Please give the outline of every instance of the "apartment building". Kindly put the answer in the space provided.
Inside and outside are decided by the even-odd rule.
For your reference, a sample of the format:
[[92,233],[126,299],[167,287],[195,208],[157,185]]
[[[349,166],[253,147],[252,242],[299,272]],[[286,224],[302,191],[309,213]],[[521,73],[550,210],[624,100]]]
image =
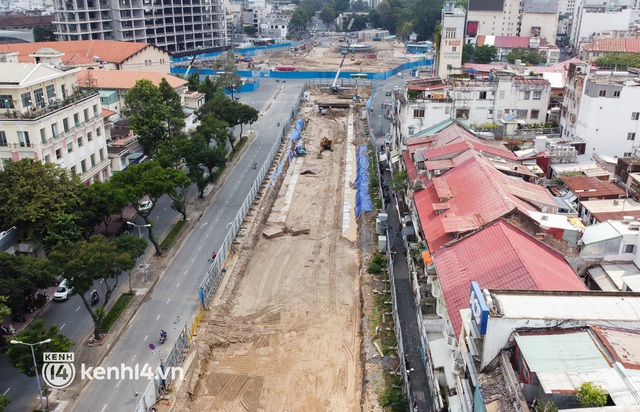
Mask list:
[[42,64],[20,63],[14,61],[0,63],[0,168],[8,162],[28,158],[54,163],[80,176],[83,182],[89,184],[96,180],[105,181],[109,179],[111,172],[99,95],[95,90],[79,90],[76,77],[79,69],[64,71]]
[[222,47],[227,45],[226,19],[222,0],[55,0],[54,4],[56,15],[56,34],[60,40],[66,41],[75,40],[110,40],[151,43],[171,53],[190,50]]
[[581,44],[591,41],[592,36],[597,33],[616,30],[619,31],[627,31],[632,20],[632,9],[629,5],[622,2],[610,1],[612,2],[601,2],[593,0],[581,0],[576,5],[573,18],[570,41],[572,47],[576,50],[580,50]]
[[631,157],[638,147],[640,136],[640,109],[637,104],[640,98],[640,77],[637,72],[621,71],[589,70],[587,65],[572,64],[568,75],[567,88],[561,114],[561,123],[564,138],[573,142],[583,142],[585,146],[585,153],[614,157]]
[[450,2],[446,2],[442,11],[442,24],[441,33],[442,37],[438,54],[438,63],[437,72],[439,76],[445,78],[449,75],[459,73],[462,59],[462,52],[464,43],[466,12],[464,9],[456,7]]
[[535,0],[470,0],[467,18],[474,21],[478,21],[478,34],[498,36],[510,36],[539,37],[545,39],[550,43],[555,43],[558,21],[558,3],[553,1]]

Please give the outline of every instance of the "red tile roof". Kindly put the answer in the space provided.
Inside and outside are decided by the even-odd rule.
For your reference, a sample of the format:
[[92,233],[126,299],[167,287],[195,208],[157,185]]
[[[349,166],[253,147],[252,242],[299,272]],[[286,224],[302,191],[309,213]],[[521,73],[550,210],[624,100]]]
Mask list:
[[554,290],[583,291],[588,289],[566,262],[562,255],[501,219],[474,234],[449,247],[443,248],[433,254],[435,265],[442,289],[445,302],[453,328],[458,337],[461,327],[460,309],[469,307],[469,290],[471,281],[478,281],[480,288],[516,290]]
[[[455,233],[479,228],[507,214],[516,208],[522,211],[539,211],[546,205],[550,211],[557,207],[551,195],[544,187],[529,183],[517,178],[510,177],[500,172],[487,162],[485,157],[473,151],[469,151],[472,155],[460,164],[425,184],[425,189],[414,193],[414,199],[430,252],[435,251],[454,239]],[[449,202],[450,208],[447,212],[436,215],[433,205],[442,202]]]
[[530,37],[508,36],[497,36],[477,35],[477,46],[488,45],[492,45],[498,48],[519,48],[528,49],[530,45]]
[[582,49],[586,51],[603,52],[611,52],[634,53],[640,53],[640,39],[636,39],[628,38],[624,39],[620,38],[603,38],[587,44]]
[[122,89],[127,90],[133,88],[138,80],[147,79],[151,81],[155,86],[159,86],[162,79],[165,78],[171,87],[174,88],[187,84],[188,81],[169,74],[157,72],[135,71],[109,70],[93,70],[84,69],[77,73],[78,85],[82,87],[90,82],[92,87],[96,87],[102,89]]
[[34,59],[28,56],[43,48],[50,48],[66,54],[61,58],[64,65],[80,65],[94,63],[93,56],[99,56],[101,61],[113,63],[121,63],[142,50],[148,47],[156,48],[156,46],[146,43],[139,43],[101,40],[82,40],[80,41],[42,42],[34,43],[24,43],[0,44],[0,52],[19,52],[18,59],[21,62],[28,62],[33,63]]
[[574,176],[572,177],[562,177],[561,179],[567,187],[577,195],[580,199],[599,198],[617,198],[626,194],[624,190],[613,183],[609,181],[602,181],[596,177],[582,176]]

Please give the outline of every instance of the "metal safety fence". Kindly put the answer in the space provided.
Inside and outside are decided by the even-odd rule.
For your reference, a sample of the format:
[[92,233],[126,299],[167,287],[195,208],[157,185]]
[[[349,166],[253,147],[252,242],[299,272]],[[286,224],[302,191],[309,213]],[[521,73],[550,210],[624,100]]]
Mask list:
[[135,412],[147,412],[155,410],[154,406],[158,399],[164,395],[166,390],[173,382],[175,376],[170,373],[165,375],[164,371],[172,371],[183,363],[184,359],[188,353],[194,334],[204,314],[204,309],[211,301],[217,290],[221,280],[226,271],[222,264],[230,251],[234,240],[259,191],[262,184],[284,140],[285,134],[300,110],[303,94],[301,93],[297,104],[286,117],[282,119],[282,128],[256,178],[248,194],[230,225],[230,227],[221,247],[217,252],[216,257],[208,269],[198,289],[198,297],[200,304],[198,312],[194,314],[193,319],[184,325],[174,345],[165,358],[160,350],[154,353],[159,357],[160,364],[155,377],[147,386],[136,406]]

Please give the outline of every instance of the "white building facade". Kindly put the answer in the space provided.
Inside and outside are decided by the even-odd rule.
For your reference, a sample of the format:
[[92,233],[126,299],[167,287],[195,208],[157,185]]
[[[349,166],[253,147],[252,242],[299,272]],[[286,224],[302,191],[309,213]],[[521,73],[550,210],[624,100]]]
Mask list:
[[442,37],[440,44],[440,49],[438,52],[438,61],[437,72],[440,77],[445,78],[449,75],[458,73],[461,66],[462,58],[462,53],[464,42],[466,14],[464,9],[454,7],[452,2],[446,2],[442,12],[442,27],[441,31]]
[[96,180],[107,181],[111,174],[110,162],[107,151],[106,136],[99,94],[94,90],[82,90],[78,88],[76,76],[79,69],[63,71],[41,64],[13,63],[0,63],[0,164],[0,168],[10,161],[17,161],[24,158],[30,158],[57,164],[75,174],[79,174],[83,182],[89,184]]
[[[563,127],[563,136],[574,141],[583,141],[586,145],[585,154],[595,154],[613,157],[631,157],[640,140],[640,107],[638,103],[640,96],[640,85],[637,81],[640,76],[626,72],[597,71],[586,74],[574,72],[568,83],[572,88],[567,90],[561,123]],[[575,87],[576,84],[582,84],[582,89]]]
[[591,36],[597,33],[610,31],[612,30],[627,31],[632,18],[632,10],[630,6],[618,5],[611,3],[608,5],[601,3],[595,5],[587,0],[583,0],[578,2],[575,8],[570,41],[572,46],[577,50],[580,50],[580,44],[591,41]]

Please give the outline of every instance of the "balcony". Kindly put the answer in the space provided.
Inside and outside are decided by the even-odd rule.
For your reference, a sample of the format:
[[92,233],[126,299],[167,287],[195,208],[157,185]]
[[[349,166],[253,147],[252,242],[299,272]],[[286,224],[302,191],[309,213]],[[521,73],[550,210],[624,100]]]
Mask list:
[[49,115],[55,112],[60,111],[66,108],[93,97],[98,96],[98,92],[97,89],[81,89],[81,90],[65,99],[48,104],[43,108],[34,109],[30,108],[25,112],[20,112],[14,109],[10,109],[0,110],[0,120],[27,119],[31,119],[35,120]]

